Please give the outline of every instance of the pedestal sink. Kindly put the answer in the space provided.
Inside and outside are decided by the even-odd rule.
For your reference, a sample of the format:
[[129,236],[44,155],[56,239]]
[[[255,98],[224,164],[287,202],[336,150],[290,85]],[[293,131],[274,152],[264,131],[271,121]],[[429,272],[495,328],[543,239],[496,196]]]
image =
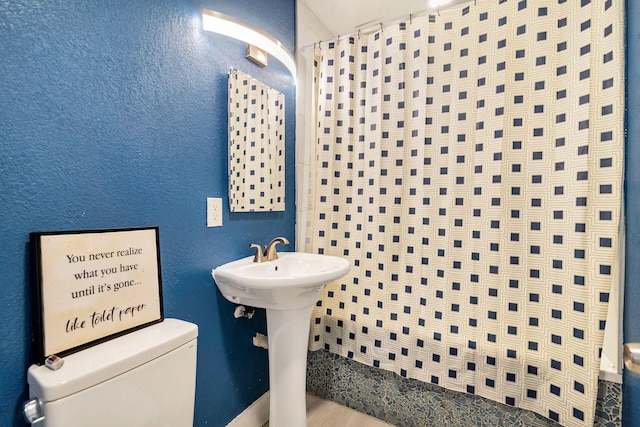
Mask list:
[[349,261],[339,257],[298,252],[279,252],[277,261],[253,262],[253,256],[230,262],[214,269],[212,274],[219,290],[226,299],[234,303],[252,306],[266,309],[269,359],[270,415],[269,423],[270,427],[306,427],[306,361],[311,314],[320,292],[326,284],[339,278],[346,274],[350,268]]

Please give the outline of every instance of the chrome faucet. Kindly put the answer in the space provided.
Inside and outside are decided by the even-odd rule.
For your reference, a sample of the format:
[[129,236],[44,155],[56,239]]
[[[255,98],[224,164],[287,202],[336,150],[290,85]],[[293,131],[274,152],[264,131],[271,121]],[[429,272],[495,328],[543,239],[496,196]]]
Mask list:
[[289,244],[289,242],[286,238],[282,237],[276,237],[267,245],[263,252],[261,245],[255,243],[250,245],[250,248],[255,248],[256,251],[253,262],[259,262],[270,261],[278,259],[276,248],[276,244]]

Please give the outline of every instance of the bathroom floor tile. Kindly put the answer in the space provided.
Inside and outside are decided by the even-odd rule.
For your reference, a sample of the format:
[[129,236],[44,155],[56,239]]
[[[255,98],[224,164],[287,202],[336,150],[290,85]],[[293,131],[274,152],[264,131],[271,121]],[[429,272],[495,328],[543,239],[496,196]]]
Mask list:
[[[323,399],[307,392],[307,427],[333,427],[337,426],[346,427],[392,427],[392,424],[388,424],[383,421],[331,401]],[[269,427],[268,422],[262,427]]]

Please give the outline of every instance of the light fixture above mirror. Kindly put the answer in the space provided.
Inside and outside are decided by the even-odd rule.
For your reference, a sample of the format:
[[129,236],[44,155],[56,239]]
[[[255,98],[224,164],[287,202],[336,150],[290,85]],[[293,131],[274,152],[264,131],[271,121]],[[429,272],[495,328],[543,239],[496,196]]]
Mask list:
[[[255,62],[255,58],[249,56],[251,47],[252,46],[272,56],[284,65],[291,73],[295,81],[296,73],[296,66],[294,57],[284,45],[274,37],[262,30],[250,24],[219,12],[207,9],[202,9],[203,30],[213,32],[245,42],[248,46],[247,57]],[[263,61],[258,59],[260,66],[266,66],[266,54]]]

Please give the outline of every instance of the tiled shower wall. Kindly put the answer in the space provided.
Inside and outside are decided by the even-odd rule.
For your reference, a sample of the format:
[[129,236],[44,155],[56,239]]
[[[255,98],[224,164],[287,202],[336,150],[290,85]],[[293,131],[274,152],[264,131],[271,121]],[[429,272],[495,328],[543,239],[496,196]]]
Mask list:
[[[323,350],[308,353],[307,376],[307,391],[326,399],[333,401],[401,427],[438,427],[442,426],[471,427],[556,427],[560,425],[532,412],[509,406],[476,396],[449,390],[437,386],[412,379],[404,378],[394,373],[370,367]],[[594,427],[622,427],[622,385],[600,380],[595,422]]]

